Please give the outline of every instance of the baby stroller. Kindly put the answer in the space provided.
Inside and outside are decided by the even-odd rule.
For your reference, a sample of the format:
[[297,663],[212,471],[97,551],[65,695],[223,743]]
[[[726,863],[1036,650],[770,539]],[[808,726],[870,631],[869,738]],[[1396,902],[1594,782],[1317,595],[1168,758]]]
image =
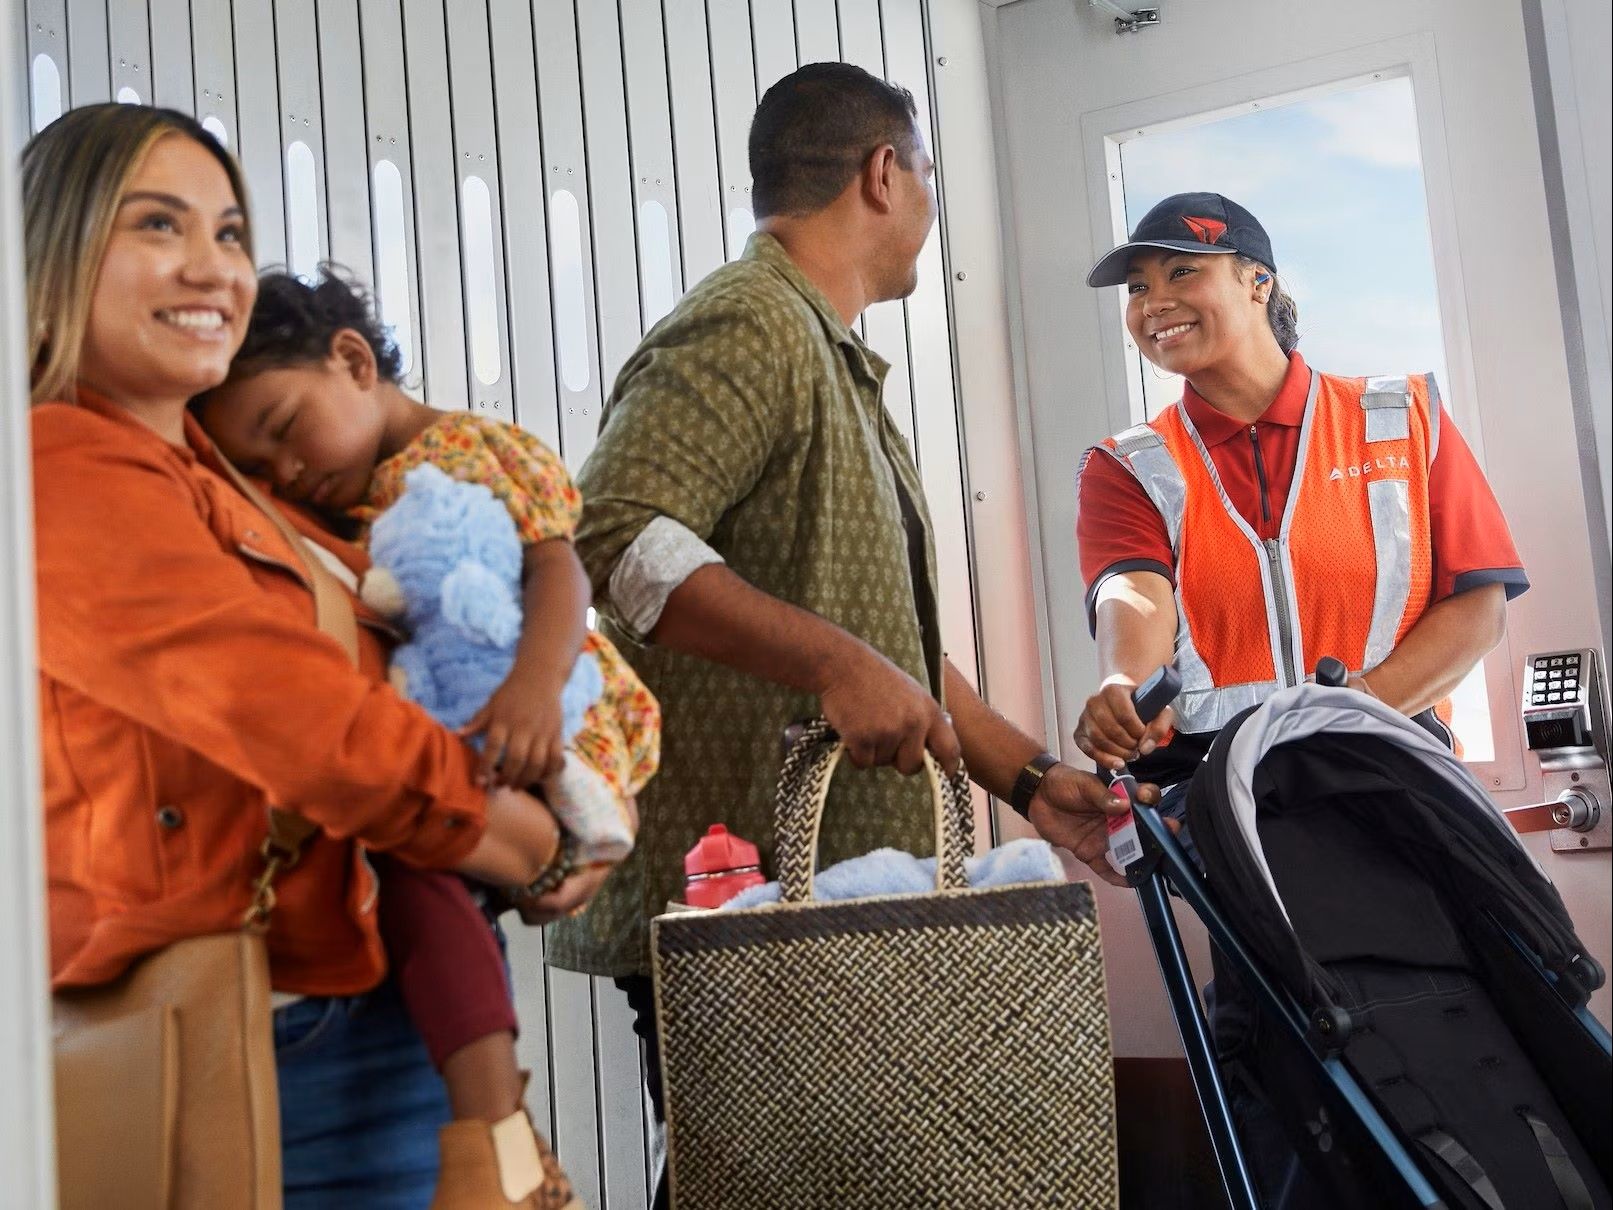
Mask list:
[[[1599,1210],[1608,1206],[1613,1140],[1613,1069],[1608,1034],[1585,1008],[1605,973],[1582,949],[1558,893],[1460,761],[1406,717],[1357,692],[1317,683],[1281,692],[1222,729],[1188,791],[1187,822],[1204,868],[1202,875],[1153,807],[1134,807],[1142,854],[1125,868],[1138,893],[1233,1210],[1460,1206],[1464,1210]],[[1176,892],[1203,920],[1216,951],[1213,1040],[1165,896]],[[1265,1180],[1258,1196],[1251,1168],[1262,1158],[1249,1113],[1233,1113],[1233,1102],[1257,1104],[1303,1165]]]

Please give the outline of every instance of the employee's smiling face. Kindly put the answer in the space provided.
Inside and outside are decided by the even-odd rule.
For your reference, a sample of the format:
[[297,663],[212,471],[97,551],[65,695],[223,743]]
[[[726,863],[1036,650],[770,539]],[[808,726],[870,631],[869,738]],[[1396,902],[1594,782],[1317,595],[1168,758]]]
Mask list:
[[1264,300],[1269,283],[1256,283],[1256,272],[1238,266],[1238,257],[1225,254],[1198,254],[1159,249],[1138,249],[1128,264],[1126,321],[1131,337],[1148,360],[1171,373],[1187,376],[1240,357],[1257,347],[1256,342],[1273,340]]

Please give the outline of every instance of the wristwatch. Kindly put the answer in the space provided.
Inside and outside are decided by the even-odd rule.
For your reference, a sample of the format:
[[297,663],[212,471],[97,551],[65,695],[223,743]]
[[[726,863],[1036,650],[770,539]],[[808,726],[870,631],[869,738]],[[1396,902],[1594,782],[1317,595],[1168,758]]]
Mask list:
[[1059,762],[1059,758],[1045,751],[1030,760],[1018,773],[1010,794],[1010,805],[1022,817],[1028,819],[1029,808],[1048,770]]

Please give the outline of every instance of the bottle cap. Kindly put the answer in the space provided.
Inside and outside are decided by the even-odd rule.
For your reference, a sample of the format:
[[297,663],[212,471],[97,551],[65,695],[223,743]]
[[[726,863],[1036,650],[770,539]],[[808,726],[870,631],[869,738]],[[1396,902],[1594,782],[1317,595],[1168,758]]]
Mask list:
[[711,825],[706,833],[686,855],[684,862],[686,876],[709,875],[737,869],[758,867],[760,863],[759,852],[756,845],[728,832],[726,826],[720,823]]

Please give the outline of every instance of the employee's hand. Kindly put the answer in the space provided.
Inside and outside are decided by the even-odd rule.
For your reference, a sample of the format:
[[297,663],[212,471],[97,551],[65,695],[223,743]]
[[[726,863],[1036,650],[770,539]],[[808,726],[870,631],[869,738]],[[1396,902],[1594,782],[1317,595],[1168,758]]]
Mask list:
[[852,763],[861,768],[892,765],[903,774],[911,775],[923,768],[923,753],[927,748],[949,775],[956,772],[961,761],[961,748],[950,717],[930,692],[886,658],[861,642],[852,642],[830,670],[820,698],[822,712],[841,737]]
[[1174,725],[1174,711],[1167,706],[1150,724],[1145,725],[1137,714],[1131,696],[1138,684],[1123,674],[1114,674],[1108,678],[1098,692],[1088,698],[1073,737],[1078,747],[1100,767],[1118,772],[1130,761],[1149,754],[1168,738]]
[[[1030,804],[1028,815],[1038,834],[1052,844],[1070,851],[1096,874],[1113,885],[1126,886],[1124,877],[1113,869],[1108,860],[1107,818],[1124,814],[1128,807],[1126,801],[1115,796],[1098,776],[1058,763],[1049,768]],[[1159,800],[1159,789],[1150,783],[1138,786],[1138,801],[1155,805]]]

